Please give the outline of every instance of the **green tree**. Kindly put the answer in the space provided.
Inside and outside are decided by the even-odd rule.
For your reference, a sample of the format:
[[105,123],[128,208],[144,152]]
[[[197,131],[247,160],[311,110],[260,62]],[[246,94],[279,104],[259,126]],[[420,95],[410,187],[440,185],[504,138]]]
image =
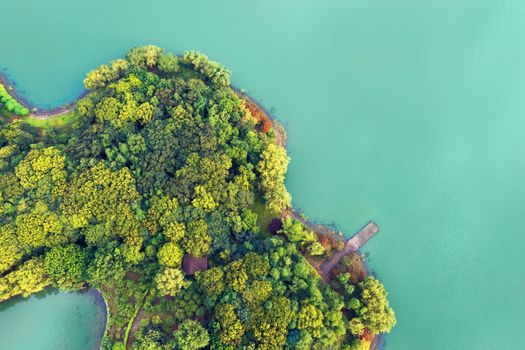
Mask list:
[[212,240],[207,231],[208,227],[204,220],[198,220],[194,221],[191,221],[188,225],[187,233],[184,238],[183,242],[183,246],[186,252],[196,257],[200,257],[208,255],[210,253]]
[[184,280],[184,276],[180,269],[172,268],[166,268],[156,274],[155,279],[156,287],[161,295],[167,295],[174,296],[183,288],[187,287],[189,284]]
[[179,69],[178,60],[177,56],[171,53],[162,53],[159,59],[158,65],[158,69],[162,72],[168,73],[171,74],[178,72]]
[[159,263],[164,266],[169,267],[180,267],[181,261],[182,263],[183,253],[180,247],[176,243],[168,242],[162,246],[157,255]]
[[102,88],[107,86],[111,82],[116,80],[122,77],[127,73],[129,68],[129,64],[127,60],[119,59],[111,62],[111,66],[106,65],[104,64],[93,70],[89,72],[83,82],[86,89],[91,90]]
[[0,302],[4,301],[14,296],[19,295],[26,297],[32,294],[40,291],[50,284],[50,282],[45,273],[43,259],[39,258],[33,258],[26,261],[17,269],[0,278]]
[[284,209],[289,207],[291,203],[291,196],[287,191],[284,184],[285,176],[287,169],[289,158],[287,157],[285,149],[274,144],[268,144],[267,148],[261,153],[261,159],[257,165],[257,170],[260,177],[260,189],[264,195],[267,207],[271,210],[277,213]]
[[259,304],[267,300],[271,295],[273,290],[272,283],[266,280],[254,280],[249,286],[243,293],[243,299],[249,303]]
[[378,280],[371,276],[367,276],[363,281],[359,283],[359,287],[361,290],[361,303],[363,304],[361,319],[364,326],[370,330],[374,335],[382,332],[389,332],[396,323],[394,312],[390,307],[387,298],[388,294],[382,284]]
[[61,244],[66,243],[67,239],[66,237],[60,238],[63,226],[57,214],[49,211],[48,207],[40,201],[30,213],[21,214],[16,217],[17,234],[18,240],[25,248],[30,249],[42,247],[46,245],[50,246],[57,243]]
[[80,283],[86,278],[87,258],[87,254],[80,246],[73,244],[71,244],[64,247],[60,246],[54,247],[48,252],[46,254],[44,260],[44,267],[46,272],[60,288],[67,289],[74,289],[78,288]]
[[87,270],[88,280],[91,284],[97,287],[101,287],[103,285],[117,282],[123,279],[125,272],[123,258],[120,250],[114,242],[103,249],[99,249],[95,254],[95,258],[90,262]]
[[215,318],[219,323],[221,328],[220,335],[220,339],[222,343],[235,346],[239,344],[245,332],[245,328],[235,312],[235,307],[231,304],[219,304],[215,310]]
[[202,74],[207,78],[214,84],[221,86],[230,86],[230,71],[218,63],[214,61],[209,60],[207,56],[201,53],[193,51],[185,51],[182,57],[182,62],[187,65],[191,66]]
[[223,270],[219,267],[213,267],[209,269],[204,271],[197,271],[195,275],[196,280],[206,294],[210,295],[214,295],[219,294],[223,292],[225,287],[224,278],[224,274]]
[[268,275],[270,269],[270,265],[268,260],[264,257],[257,253],[253,252],[248,252],[244,257],[244,265],[246,269],[247,274],[254,278],[260,277],[264,277]]
[[302,307],[300,311],[297,315],[297,328],[307,330],[316,337],[320,337],[320,329],[323,325],[323,321],[324,317],[323,313],[317,308],[314,305],[308,304]]
[[0,274],[4,273],[22,260],[23,254],[22,246],[18,240],[16,236],[16,231],[14,225],[10,224],[6,224],[0,227],[0,250],[2,255],[2,259],[0,259]]
[[65,163],[65,158],[57,148],[53,147],[48,147],[40,150],[38,149],[31,150],[23,160],[17,165],[15,173],[20,180],[20,184],[27,189],[36,189],[38,194],[42,197],[47,194],[58,196],[62,194],[65,188],[66,172],[64,171]]
[[362,335],[364,331],[365,327],[362,322],[359,318],[355,317],[356,318],[351,319],[348,325],[348,327],[350,331],[354,336],[358,337]]
[[246,288],[246,284],[248,280],[248,277],[245,266],[242,260],[236,260],[227,265],[226,270],[226,275],[225,279],[228,286],[230,286],[233,290],[238,292],[242,291]]
[[209,336],[206,330],[197,322],[193,320],[185,320],[174,333],[174,336],[177,349],[186,350],[194,350],[203,348],[207,346],[209,342]]
[[152,45],[147,46],[132,48],[127,54],[127,58],[132,65],[145,69],[155,67],[159,62],[159,60],[163,52],[162,48]]

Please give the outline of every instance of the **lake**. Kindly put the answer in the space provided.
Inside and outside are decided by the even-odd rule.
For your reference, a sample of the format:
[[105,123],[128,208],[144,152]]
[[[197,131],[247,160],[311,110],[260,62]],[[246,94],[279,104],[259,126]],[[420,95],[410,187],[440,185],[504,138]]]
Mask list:
[[[336,224],[348,236],[373,219],[382,230],[365,248],[372,268],[390,291],[391,303],[397,313],[398,325],[386,339],[387,350],[524,349],[525,265],[523,260],[525,200],[525,2],[518,0],[379,0],[373,1],[353,0],[299,1],[265,0],[137,1],[0,0],[1,33],[0,66],[25,97],[41,107],[55,107],[72,100],[82,92],[82,78],[91,68],[123,55],[132,45],[155,44],[179,53],[187,49],[200,50],[232,69],[234,86],[244,89],[269,110],[287,127],[289,152],[292,158],[287,183],[296,207],[316,221]],[[22,304],[4,311],[27,317]],[[20,334],[27,328],[9,324],[10,334]],[[66,336],[85,335],[80,327]],[[43,326],[50,332],[56,326],[48,321]],[[32,302],[47,303],[47,299]]]
[[104,302],[99,294],[93,290],[83,293],[72,293],[58,292],[50,289],[25,299],[18,297],[0,304],[0,348],[8,350],[78,350],[82,349],[91,350],[98,349],[105,326],[106,320]]

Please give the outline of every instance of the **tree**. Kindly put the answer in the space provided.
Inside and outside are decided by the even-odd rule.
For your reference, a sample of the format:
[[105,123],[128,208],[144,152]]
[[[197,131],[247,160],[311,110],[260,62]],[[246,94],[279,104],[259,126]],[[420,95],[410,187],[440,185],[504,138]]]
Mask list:
[[287,191],[284,184],[285,176],[287,169],[289,158],[287,157],[285,149],[274,144],[268,144],[267,148],[262,152],[261,159],[257,165],[257,170],[260,177],[260,190],[263,192],[267,207],[271,210],[277,213],[284,209],[289,207],[291,203],[291,196]]
[[242,260],[237,260],[230,263],[226,268],[226,281],[227,285],[231,287],[235,291],[239,292],[245,290],[248,277],[245,266]]
[[198,71],[210,80],[214,84],[221,86],[230,86],[230,71],[216,62],[212,61],[204,54],[193,51],[187,51],[183,53],[182,62],[187,65],[191,65],[194,69]]
[[48,207],[40,201],[31,212],[18,215],[16,219],[17,233],[17,237],[22,246],[28,249],[38,248],[46,245],[50,246],[57,243],[62,244],[66,243],[67,239],[66,237],[59,238],[63,229],[63,226],[57,214],[49,211]]
[[187,287],[189,284],[184,280],[184,276],[180,269],[173,268],[165,268],[155,276],[155,282],[158,290],[161,295],[167,295],[174,296],[183,288]]
[[6,224],[0,227],[0,250],[2,255],[2,259],[0,259],[0,274],[5,272],[21,261],[23,256],[23,252],[22,247],[16,236],[16,232],[14,224]]
[[298,331],[299,330],[295,330],[291,332],[290,331],[290,336],[288,338],[288,343],[290,344],[291,348],[299,350],[310,350],[311,348],[312,340],[313,340],[311,335],[308,331],[304,330]]
[[178,60],[177,56],[171,53],[162,53],[159,59],[158,65],[158,69],[162,72],[166,73],[171,74],[178,72],[179,68],[178,64]]
[[244,257],[244,265],[249,276],[255,278],[260,277],[264,277],[268,275],[270,269],[270,265],[267,259],[257,253],[253,252],[248,252]]
[[200,257],[205,256],[209,254],[211,250],[211,245],[212,241],[210,237],[207,232],[208,227],[204,220],[198,220],[192,221],[188,224],[188,231],[184,238],[183,242],[183,246],[187,253],[191,254],[195,257]]
[[363,305],[361,319],[364,326],[370,330],[374,335],[382,332],[389,332],[396,323],[394,312],[390,307],[387,298],[388,294],[382,284],[378,280],[371,276],[367,276],[363,281],[359,283],[359,287],[361,290],[361,302]]
[[65,158],[57,148],[53,147],[48,147],[40,150],[36,149],[30,151],[24,159],[20,162],[15,171],[16,175],[20,180],[20,184],[27,189],[37,189],[38,193],[46,194],[61,195],[65,185],[66,172],[64,171],[65,163]]
[[303,306],[300,311],[297,315],[297,328],[301,330],[302,329],[308,330],[314,337],[320,337],[319,329],[323,326],[323,322],[324,316],[322,312],[317,308],[314,305],[308,304]]
[[151,45],[147,46],[132,48],[127,54],[127,58],[131,64],[131,65],[145,69],[147,68],[151,68],[157,65],[162,54],[163,50],[157,46]]
[[352,341],[343,345],[342,350],[369,350],[370,348],[370,344],[368,341],[359,339],[353,339]]
[[207,346],[209,342],[209,336],[206,330],[197,322],[193,320],[185,320],[174,333],[175,341],[177,349],[186,350],[194,350],[203,348]]
[[356,318],[351,319],[348,326],[349,329],[352,334],[353,335],[357,337],[361,336],[363,334],[365,327],[362,322],[359,318],[355,317]]
[[219,294],[223,292],[225,287],[224,278],[224,273],[220,267],[213,267],[209,269],[204,271],[197,271],[195,275],[196,280],[206,294],[211,295],[215,295]]
[[143,243],[139,234],[140,224],[134,209],[138,204],[140,196],[135,186],[135,180],[128,168],[123,168],[117,171],[113,171],[106,166],[104,162],[94,162],[85,170],[74,175],[67,192],[62,199],[60,208],[68,224],[75,228],[89,227],[91,221],[103,224],[101,235],[109,234],[113,237],[122,237],[127,244],[139,246]]
[[254,280],[249,286],[243,293],[243,297],[248,303],[259,304],[267,300],[271,295],[273,290],[272,283],[266,280]]
[[129,64],[127,60],[120,59],[112,61],[110,66],[104,64],[93,70],[89,72],[83,82],[86,89],[91,90],[102,88],[107,86],[111,82],[116,80],[122,77],[127,73],[129,68]]
[[75,289],[85,279],[86,269],[87,254],[80,246],[73,244],[71,244],[64,247],[60,246],[54,247],[48,252],[46,254],[44,260],[44,268],[47,273],[60,288],[67,289]]
[[164,266],[169,267],[180,267],[181,261],[182,263],[183,253],[180,247],[176,243],[168,242],[162,246],[157,255],[159,263]]
[[14,98],[8,93],[3,84],[0,83],[0,105],[4,104],[8,111],[12,112],[17,115],[26,115],[30,112],[27,108],[22,105]]
[[285,217],[287,218],[282,219],[282,229],[277,232],[285,235],[290,242],[295,243],[304,243],[315,242],[316,238],[314,233],[306,228],[301,222],[290,217]]
[[195,186],[195,196],[192,202],[193,206],[204,210],[208,212],[212,210],[217,207],[217,203],[212,196],[208,192],[204,186]]
[[50,284],[45,272],[43,259],[39,258],[33,258],[26,261],[17,269],[0,278],[0,302],[4,301],[12,297],[20,294],[25,297],[27,297],[32,294],[40,291]]
[[220,339],[222,343],[235,346],[239,344],[245,332],[245,328],[235,312],[234,306],[231,304],[219,304],[216,308],[215,313],[215,317],[219,323],[221,328],[220,335]]
[[[271,129],[272,121],[254,104],[230,87],[230,71],[198,52],[187,52],[180,58],[153,45],[129,50],[127,57],[99,67],[88,73],[84,81],[89,91],[62,120],[47,131],[21,120],[6,121],[16,113],[23,113],[23,107],[0,85],[0,109],[6,120],[0,127],[0,301],[19,294],[27,296],[51,284],[61,289],[74,289],[87,284],[99,289],[107,301],[109,315],[102,349],[124,348],[131,333],[136,331],[133,350],[210,348],[214,350],[335,349],[343,342],[350,343],[356,336],[369,341],[373,331],[385,330],[392,321],[384,290],[367,280],[358,285],[364,278],[360,257],[345,257],[338,267],[340,278],[324,285],[303,255],[328,255],[345,243],[325,236],[319,237],[301,222],[291,218],[283,219],[281,235],[259,234],[271,217],[284,215],[292,202],[284,183],[289,159]],[[184,254],[206,258],[211,267],[186,279],[180,268]],[[141,309],[147,316],[147,322],[132,323]],[[210,335],[198,323],[205,323]]]
[[99,249],[95,254],[95,258],[90,262],[87,270],[88,280],[91,284],[97,287],[101,287],[102,285],[116,282],[123,279],[125,272],[123,260],[120,249],[117,246],[116,242],[112,242],[102,249]]
[[[157,350],[161,349],[162,335],[159,330],[150,329],[143,333],[142,332],[138,334],[136,343],[134,344],[133,349],[142,350]],[[125,344],[122,344],[124,347],[125,349]]]

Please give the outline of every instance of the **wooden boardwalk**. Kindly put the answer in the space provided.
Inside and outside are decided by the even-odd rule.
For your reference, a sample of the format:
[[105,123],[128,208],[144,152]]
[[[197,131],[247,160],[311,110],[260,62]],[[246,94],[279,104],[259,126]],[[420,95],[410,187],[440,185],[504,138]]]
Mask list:
[[362,229],[350,239],[345,243],[344,249],[332,255],[330,259],[321,264],[320,269],[322,274],[328,276],[330,272],[341,260],[345,256],[360,249],[365,243],[379,231],[378,227],[375,223],[371,221]]

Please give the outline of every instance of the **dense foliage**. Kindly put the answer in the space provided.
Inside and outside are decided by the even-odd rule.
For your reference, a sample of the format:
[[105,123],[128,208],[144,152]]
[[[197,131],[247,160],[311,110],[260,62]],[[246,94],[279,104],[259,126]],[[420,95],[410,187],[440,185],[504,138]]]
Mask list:
[[[200,53],[186,52],[180,58],[155,46],[133,48],[127,56],[91,71],[83,81],[90,94],[77,102],[72,124],[44,134],[20,120],[3,125],[0,130],[0,302],[16,295],[27,296],[51,285],[67,291],[91,285],[101,290],[108,304],[110,316],[102,348],[122,349],[131,346],[135,349],[314,349],[359,348],[370,341],[370,335],[389,331],[395,322],[382,285],[372,277],[353,279],[344,274],[332,284],[323,283],[307,259],[323,259],[342,247],[340,240],[323,240],[297,220],[283,219],[276,235],[272,236],[261,222],[264,217],[280,217],[292,200],[283,184],[289,159],[266,120],[254,117],[243,98],[230,87],[230,71]],[[200,264],[196,272],[187,270],[190,263]]]
[[4,85],[0,81],[0,106],[6,109],[7,111],[17,115],[27,115],[29,112],[29,110],[21,104],[14,98],[9,94]]

